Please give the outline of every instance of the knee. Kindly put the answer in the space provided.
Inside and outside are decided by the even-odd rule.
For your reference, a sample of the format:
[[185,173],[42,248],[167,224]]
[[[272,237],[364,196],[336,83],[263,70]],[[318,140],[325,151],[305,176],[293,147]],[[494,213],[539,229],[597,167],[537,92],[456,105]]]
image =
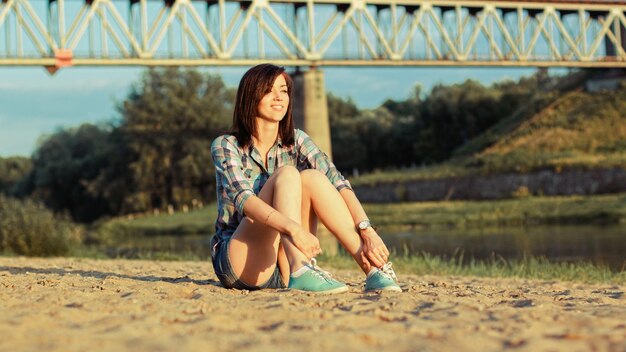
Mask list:
[[276,184],[299,184],[301,181],[300,173],[295,167],[291,166],[283,166],[276,171],[274,175],[276,178]]
[[323,182],[327,180],[326,176],[319,171],[315,169],[306,169],[308,170],[303,170],[300,174],[300,176],[304,185],[309,184],[318,184],[319,182]]

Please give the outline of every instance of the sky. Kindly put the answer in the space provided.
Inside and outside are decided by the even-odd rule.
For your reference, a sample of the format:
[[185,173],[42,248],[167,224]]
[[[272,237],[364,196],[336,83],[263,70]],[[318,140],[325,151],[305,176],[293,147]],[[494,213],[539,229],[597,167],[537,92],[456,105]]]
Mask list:
[[[42,67],[0,67],[0,157],[17,156],[30,156],[36,149],[38,140],[44,135],[53,133],[59,129],[78,126],[83,123],[103,123],[119,117],[116,106],[123,101],[130,91],[131,84],[138,83],[145,68],[139,67],[74,67],[64,68],[51,75]],[[486,85],[508,79],[516,80],[523,76],[531,75],[536,69],[530,68],[482,67],[478,68],[430,67],[398,67],[380,68],[351,67],[331,68],[323,68],[325,74],[326,90],[337,96],[351,99],[362,109],[375,108],[388,99],[403,100],[411,95],[415,86],[420,85],[423,92],[429,92],[434,85],[459,83],[469,79],[475,79]],[[220,74],[228,86],[236,87],[246,68],[238,67],[212,67],[199,70]]]

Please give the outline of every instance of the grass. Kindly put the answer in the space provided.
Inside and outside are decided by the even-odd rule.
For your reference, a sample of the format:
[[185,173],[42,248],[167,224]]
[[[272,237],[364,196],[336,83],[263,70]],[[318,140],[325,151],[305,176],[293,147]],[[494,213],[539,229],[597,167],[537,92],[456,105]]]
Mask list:
[[540,168],[562,169],[569,168],[603,168],[624,167],[626,160],[626,117],[626,87],[615,91],[596,93],[577,91],[569,93],[531,118],[522,122],[518,127],[506,134],[499,136],[497,142],[472,156],[474,163],[491,168],[522,172]]
[[[462,253],[450,258],[445,258],[424,253],[416,255],[402,255],[392,254],[392,259],[395,270],[400,275],[466,276],[520,278],[528,279],[570,281],[589,283],[601,283],[626,284],[626,268],[616,272],[604,266],[598,266],[588,262],[564,263],[557,263],[551,262],[544,258],[526,258],[522,260],[506,260],[500,257],[494,257],[489,260],[464,260]],[[207,257],[190,252],[176,253],[165,251],[142,250],[134,255],[131,259],[173,261],[208,261]],[[351,270],[359,270],[352,257],[344,254],[330,256],[322,255],[317,258],[321,266],[328,268]],[[104,259],[108,257],[100,251],[84,248],[72,253],[72,256]],[[125,256],[119,256],[116,258],[128,258]]]
[[[588,262],[564,263],[557,263],[551,262],[544,258],[528,258],[518,261],[495,257],[489,260],[474,260],[464,261],[462,253],[450,258],[445,258],[424,253],[416,255],[393,255],[392,259],[395,270],[400,275],[468,276],[485,277],[501,277],[546,280],[573,281],[587,283],[601,283],[626,284],[626,267],[617,272],[603,266],[598,266]],[[131,259],[173,261],[209,261],[206,257],[191,252],[179,253],[145,250],[138,253]],[[331,256],[323,255],[317,258],[321,266],[328,268],[351,270],[359,270],[353,259],[345,254]],[[104,259],[108,257],[97,251],[84,250],[74,252],[72,256]],[[117,258],[126,258],[124,255]]]
[[478,171],[465,168],[461,163],[451,162],[448,162],[432,166],[428,166],[395,170],[387,170],[383,171],[379,170],[360,176],[349,179],[351,185],[356,187],[361,186],[372,186],[383,183],[397,183],[413,181],[454,177],[466,176],[474,174]]
[[626,194],[614,194],[610,195],[548,197],[529,197],[518,199],[487,201],[414,202],[410,203],[382,204],[364,204],[365,209],[372,221],[382,227],[398,227],[425,228],[447,227],[458,228],[539,224],[572,223],[626,223]]
[[96,224],[98,231],[107,232],[118,232],[122,230],[126,231],[135,235],[149,236],[168,235],[176,234],[179,235],[188,235],[213,233],[215,214],[217,214],[216,204],[212,203],[206,207],[190,211],[186,213],[182,212],[176,212],[170,215],[165,213],[157,215],[126,216],[112,219]]
[[[542,258],[530,258],[520,261],[507,261],[501,258],[495,258],[489,261],[482,261],[472,260],[468,263],[461,265],[462,257],[448,259],[423,253],[419,255],[405,256],[394,256],[392,260],[396,272],[400,275],[462,276],[491,277],[522,278],[527,279],[570,281],[589,283],[601,283],[626,284],[626,270],[615,272],[607,268],[584,262],[570,263],[554,263]],[[132,259],[147,260],[172,261],[209,261],[206,257],[191,253],[154,252],[144,251]],[[353,259],[346,254],[331,256],[321,256],[317,258],[321,266],[328,268],[351,270],[359,270]],[[76,251],[73,256],[78,257],[103,259],[108,257],[97,251],[84,251]]]
[[[527,279],[573,281],[588,283],[605,283],[626,284],[626,272],[624,268],[618,272],[612,271],[608,268],[585,262],[567,263],[554,263],[542,258],[529,258],[518,261],[508,261],[501,258],[493,258],[487,261],[472,260],[465,264],[461,255],[448,259],[424,253],[419,255],[405,256],[394,256],[392,259],[395,270],[398,274],[457,276],[497,277],[523,278]],[[318,260],[322,266],[340,269],[357,269],[356,265],[352,258],[346,255],[321,256]]]

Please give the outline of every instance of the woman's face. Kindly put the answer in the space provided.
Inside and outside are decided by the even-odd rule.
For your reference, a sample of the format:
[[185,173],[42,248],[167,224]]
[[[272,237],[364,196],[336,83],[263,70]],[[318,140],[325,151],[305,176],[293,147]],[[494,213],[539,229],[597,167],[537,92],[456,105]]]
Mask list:
[[289,95],[286,81],[283,75],[279,74],[275,80],[271,89],[259,102],[257,118],[276,122],[280,122],[286,114],[289,103]]

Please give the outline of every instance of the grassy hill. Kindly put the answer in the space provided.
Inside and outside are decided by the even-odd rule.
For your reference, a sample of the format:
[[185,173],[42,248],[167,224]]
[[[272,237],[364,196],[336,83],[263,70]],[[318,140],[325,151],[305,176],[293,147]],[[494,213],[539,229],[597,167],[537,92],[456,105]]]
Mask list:
[[626,87],[619,90],[596,93],[577,91],[568,93],[540,112],[522,123],[514,130],[500,137],[497,142],[470,157],[474,164],[487,165],[496,170],[507,170],[526,171],[539,168],[588,167],[613,167],[626,165]]
[[585,91],[581,88],[562,93],[556,91],[539,94],[511,116],[507,117],[478,137],[470,141],[456,151],[453,158],[442,164],[416,169],[380,172],[362,176],[353,180],[354,185],[394,182],[488,173],[517,172],[522,173],[546,168],[558,171],[567,168],[603,168],[626,167],[626,82],[619,89],[594,93]]

